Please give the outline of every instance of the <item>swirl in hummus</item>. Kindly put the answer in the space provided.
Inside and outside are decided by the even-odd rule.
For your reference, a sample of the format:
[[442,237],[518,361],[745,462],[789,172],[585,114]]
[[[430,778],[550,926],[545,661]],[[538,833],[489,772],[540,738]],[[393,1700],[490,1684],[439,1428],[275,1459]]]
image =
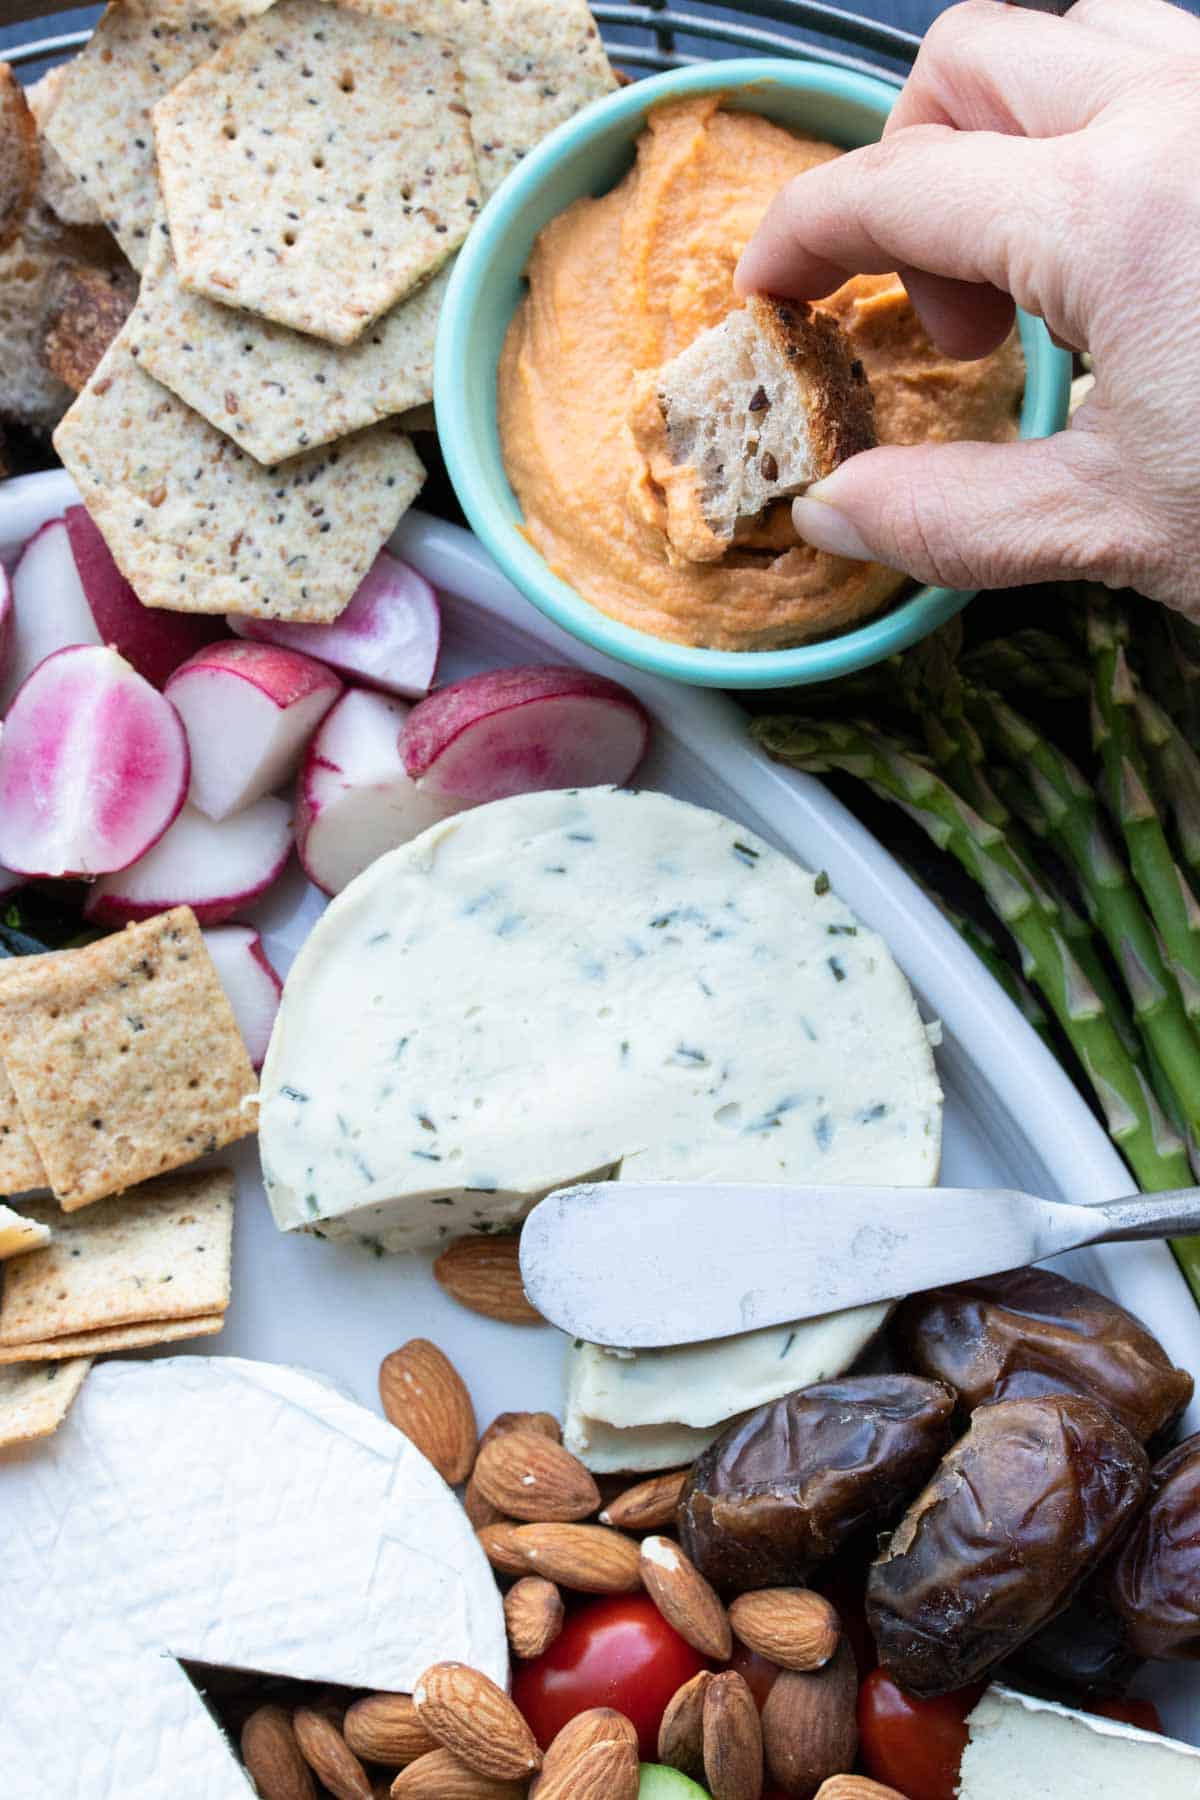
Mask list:
[[[663,502],[628,426],[634,375],[657,368],[741,303],[731,286],[734,267],[776,191],[794,176],[839,154],[831,145],[796,135],[756,114],[724,110],[718,95],[656,108],[639,142],[636,164],[611,193],[575,202],[540,233],[529,264],[528,290],[509,327],[498,374],[498,415],[506,469],[524,516],[524,532],[555,572],[600,610],[633,627],[675,642],[728,650],[758,650],[794,645],[850,627],[885,606],[908,579],[894,570],[819,553],[796,538],[787,501],[772,507],[759,528],[716,562],[683,562],[667,543]],[[819,305],[840,322],[874,389],[879,442],[897,444],[964,438],[1002,440],[1016,437],[1025,365],[1016,333],[988,358],[962,363],[941,355],[924,334],[897,276],[856,277]]]

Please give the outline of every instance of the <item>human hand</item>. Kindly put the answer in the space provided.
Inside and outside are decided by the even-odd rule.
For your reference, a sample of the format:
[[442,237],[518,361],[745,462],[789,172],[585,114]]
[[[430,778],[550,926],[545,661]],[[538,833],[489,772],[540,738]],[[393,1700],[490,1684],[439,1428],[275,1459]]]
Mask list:
[[878,560],[928,582],[966,589],[1079,577],[1132,588],[1200,618],[1200,21],[1163,0],[1081,0],[1065,18],[967,0],[934,23],[881,140],[801,175],[778,195],[738,266],[738,289],[817,300],[853,274],[899,270],[927,331],[947,354],[973,359],[996,347],[1012,325],[1013,302],[1042,317],[1058,341],[1092,353],[1097,383],[1068,429],[1045,441],[882,447],[854,457],[794,504],[796,529],[809,543],[836,554]]

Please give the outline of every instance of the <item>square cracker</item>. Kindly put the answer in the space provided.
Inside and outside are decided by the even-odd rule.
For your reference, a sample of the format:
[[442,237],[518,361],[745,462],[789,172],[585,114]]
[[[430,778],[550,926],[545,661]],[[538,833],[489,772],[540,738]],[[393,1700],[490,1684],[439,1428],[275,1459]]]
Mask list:
[[0,1447],[36,1440],[52,1434],[62,1422],[81,1387],[90,1366],[90,1358],[44,1364],[24,1362],[0,1370]]
[[439,268],[464,239],[479,209],[478,179],[460,71],[453,51],[437,37],[408,29],[396,20],[312,0],[281,0],[192,73],[153,109],[160,178],[180,280],[189,290],[340,344],[352,343],[368,325]]
[[438,319],[449,275],[449,265],[365,330],[353,345],[341,348],[186,291],[178,279],[165,220],[157,219],[129,338],[141,366],[261,463],[268,466],[432,399],[434,349]]
[[80,183],[136,268],[142,265],[158,192],[151,113],[153,105],[252,16],[271,4],[271,0],[111,0],[83,51],[66,69],[44,128],[47,141]]
[[16,1096],[54,1192],[66,1210],[73,1210],[194,1160],[254,1131],[256,1080],[233,1014],[190,908],[180,907],[76,950],[39,959],[0,983],[0,1046]]
[[377,554],[422,486],[425,471],[408,437],[389,421],[267,470],[141,369],[131,349],[128,323],[55,433],[54,444],[119,566],[144,604],[183,612],[228,613],[326,623],[344,610]]
[[[5,1067],[0,1060],[0,1194],[12,1195],[47,1186],[46,1173],[27,1129]],[[41,958],[0,958],[0,983],[10,973],[21,968],[27,960],[34,961]]]
[[66,1335],[58,1338],[9,1347],[0,1345],[0,1367],[37,1359],[42,1361],[144,1348],[219,1333],[224,1326],[226,1314],[222,1312],[193,1318],[174,1320],[157,1320]]
[[0,1343],[8,1347],[122,1325],[224,1312],[230,1297],[234,1176],[225,1170],[204,1170],[159,1179],[130,1193],[96,1203],[81,1213],[64,1215],[51,1202],[31,1202],[27,1216],[54,1229],[54,1240],[41,1250],[18,1259],[6,1270],[0,1304]]

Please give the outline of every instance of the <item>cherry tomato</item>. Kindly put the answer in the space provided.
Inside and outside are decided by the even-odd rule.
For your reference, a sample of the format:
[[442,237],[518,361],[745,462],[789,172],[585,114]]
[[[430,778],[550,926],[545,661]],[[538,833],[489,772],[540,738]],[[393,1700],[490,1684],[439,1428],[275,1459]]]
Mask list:
[[883,1669],[877,1668],[866,1677],[859,1690],[858,1714],[861,1758],[869,1776],[897,1789],[911,1800],[955,1800],[961,1758],[968,1736],[965,1720],[983,1691],[983,1683],[932,1699],[907,1695]]
[[733,1653],[729,1666],[743,1677],[750,1689],[760,1713],[780,1671],[780,1666],[759,1653],[750,1649],[735,1639]]
[[667,1624],[647,1595],[602,1598],[584,1604],[569,1615],[557,1640],[542,1656],[515,1668],[511,1694],[544,1750],[563,1726],[581,1712],[597,1707],[613,1707],[630,1719],[638,1733],[642,1760],[655,1762],[658,1732],[664,1710],[678,1688],[710,1664]]
[[1124,1697],[1089,1698],[1075,1703],[1088,1712],[1137,1727],[1144,1730],[1162,1734],[1165,1726],[1157,1707],[1146,1699]]

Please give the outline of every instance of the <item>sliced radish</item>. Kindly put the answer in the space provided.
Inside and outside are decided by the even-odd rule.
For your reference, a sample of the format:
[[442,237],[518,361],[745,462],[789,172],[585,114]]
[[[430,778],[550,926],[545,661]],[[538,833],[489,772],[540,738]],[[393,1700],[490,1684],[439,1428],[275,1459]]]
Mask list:
[[0,739],[0,862],[18,874],[49,876],[102,874],[127,868],[155,845],[181,809],[189,783],[187,738],[175,709],[114,650],[104,646],[75,646],[58,651],[42,661],[13,699]]
[[386,551],[381,551],[344,612],[331,624],[298,624],[230,615],[226,623],[241,636],[307,653],[359,683],[409,698],[418,698],[429,692],[439,653],[441,628],[438,598],[432,586],[416,571]]
[[0,713],[6,713],[17,690],[48,655],[71,645],[98,645],[103,641],[85,597],[64,518],[55,518],[45,523],[24,546],[12,574],[13,617],[11,651],[4,679],[0,686]]
[[83,595],[95,625],[95,640],[112,645],[155,687],[162,688],[173,670],[204,645],[227,635],[223,622],[208,615],[174,613],[144,606],[116,565],[104,537],[84,507],[75,505],[65,512],[65,523]]
[[302,770],[298,793],[297,842],[301,862],[310,879],[329,894],[336,894],[381,854],[407,841],[460,807],[423,793],[406,773],[398,742],[409,708],[402,702],[363,690],[350,690],[336,703],[313,740]]
[[24,885],[27,878],[9,869],[0,867],[0,898]]
[[648,749],[650,722],[639,701],[629,691],[610,679],[566,666],[532,665],[482,673],[441,690],[415,706],[406,724],[402,744],[407,771],[428,795],[473,804],[548,789],[625,784]]
[[214,821],[226,819],[282,785],[295,774],[309,738],[343,689],[339,677],[313,658],[270,644],[227,640],[200,650],[172,675],[164,690],[184,721],[191,752],[191,803]]
[[14,614],[11,582],[7,570],[0,563],[0,682],[4,679],[9,654],[12,649]]
[[262,1067],[282,992],[282,982],[267,957],[259,931],[244,925],[225,925],[204,932],[203,936],[255,1068]]
[[171,828],[149,854],[119,874],[95,883],[84,906],[85,917],[98,923],[120,924],[146,918],[180,904],[190,905],[202,925],[218,925],[262,894],[282,874],[292,843],[291,807],[285,800],[269,796],[230,819],[216,823],[189,805],[184,808]]

